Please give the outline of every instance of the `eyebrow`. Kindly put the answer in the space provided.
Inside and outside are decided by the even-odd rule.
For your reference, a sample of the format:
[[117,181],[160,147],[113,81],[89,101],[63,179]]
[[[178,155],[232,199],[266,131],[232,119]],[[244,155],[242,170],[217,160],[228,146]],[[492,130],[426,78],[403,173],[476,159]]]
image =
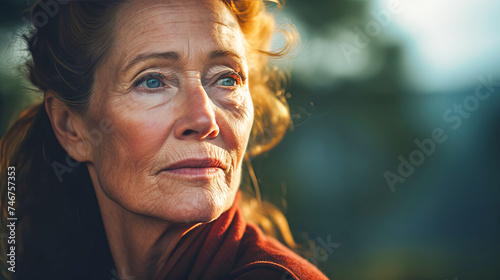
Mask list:
[[210,51],[209,58],[212,60],[218,58],[228,57],[232,57],[236,59],[240,64],[243,60],[243,58],[237,53],[233,51],[229,50],[225,50],[219,49],[221,50],[215,50],[211,52]]
[[180,60],[180,56],[178,53],[174,52],[165,52],[161,53],[158,53],[140,54],[134,58],[131,62],[127,64],[123,71],[124,72],[128,71],[131,67],[140,62],[143,61],[151,59],[162,59],[167,60],[178,61]]
[[[140,54],[134,58],[131,62],[127,64],[123,71],[124,72],[128,71],[131,67],[140,62],[151,59],[156,59],[171,60],[175,62],[180,60],[180,57],[179,53],[171,51],[171,52],[154,53]],[[227,50],[219,49],[210,52],[208,57],[212,60],[219,58],[230,57],[236,59],[238,63],[241,63],[243,60],[242,56],[231,50]]]

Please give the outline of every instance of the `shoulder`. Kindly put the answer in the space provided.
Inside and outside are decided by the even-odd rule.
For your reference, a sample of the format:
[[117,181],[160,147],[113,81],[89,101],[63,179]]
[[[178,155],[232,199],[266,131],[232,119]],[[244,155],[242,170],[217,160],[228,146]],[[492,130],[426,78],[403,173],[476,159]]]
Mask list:
[[323,280],[328,278],[324,275],[313,265],[282,244],[274,238],[264,235],[258,227],[247,223],[244,235],[243,235],[238,252],[238,259],[236,268],[231,271],[230,278],[239,280],[250,279],[298,279]]

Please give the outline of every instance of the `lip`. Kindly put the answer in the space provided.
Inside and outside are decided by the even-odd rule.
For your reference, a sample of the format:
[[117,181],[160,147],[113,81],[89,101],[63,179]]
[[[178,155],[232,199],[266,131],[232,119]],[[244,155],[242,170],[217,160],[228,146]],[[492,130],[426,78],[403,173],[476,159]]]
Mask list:
[[222,161],[216,158],[205,158],[199,159],[195,158],[191,158],[175,162],[169,165],[165,168],[160,171],[160,173],[166,173],[178,175],[186,177],[199,178],[208,178],[213,176],[226,169]]

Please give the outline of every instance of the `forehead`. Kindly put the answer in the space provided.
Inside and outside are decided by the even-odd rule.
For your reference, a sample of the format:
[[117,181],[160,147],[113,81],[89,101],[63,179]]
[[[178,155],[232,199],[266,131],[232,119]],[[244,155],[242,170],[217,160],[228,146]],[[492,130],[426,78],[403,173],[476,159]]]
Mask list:
[[234,16],[221,0],[148,0],[144,1],[134,0],[126,3],[116,13],[114,49],[116,55],[122,60],[130,60],[139,53],[175,51],[189,56],[217,49],[228,49],[238,53],[244,54],[243,36]]

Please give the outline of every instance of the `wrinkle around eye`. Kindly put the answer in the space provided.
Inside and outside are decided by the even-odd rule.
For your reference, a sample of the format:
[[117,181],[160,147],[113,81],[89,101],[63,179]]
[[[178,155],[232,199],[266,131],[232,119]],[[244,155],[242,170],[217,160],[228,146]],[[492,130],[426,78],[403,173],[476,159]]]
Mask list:
[[250,94],[247,87],[243,86],[244,87],[239,87],[231,89],[231,88],[224,89],[224,88],[213,88],[210,94],[214,100],[215,103],[219,104],[220,107],[226,110],[233,111],[238,111],[243,109],[247,103],[247,99],[251,99]]

